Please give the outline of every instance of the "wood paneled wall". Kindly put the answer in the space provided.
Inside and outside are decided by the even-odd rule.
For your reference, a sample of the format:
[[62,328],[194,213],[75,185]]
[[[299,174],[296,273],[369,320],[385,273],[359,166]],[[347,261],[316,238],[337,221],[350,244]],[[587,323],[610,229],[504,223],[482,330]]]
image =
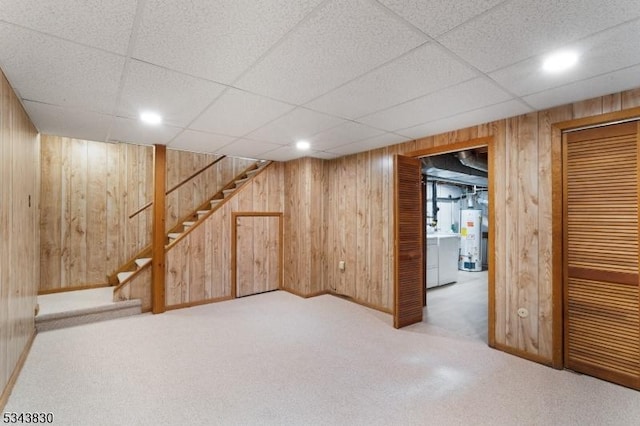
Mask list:
[[39,274],[39,189],[40,181],[39,150],[40,138],[2,72],[0,70],[0,393],[0,412],[6,402],[9,381],[12,377],[35,332],[34,321]]
[[[43,135],[41,151],[42,167],[41,258],[40,291],[71,289],[89,285],[105,285],[108,275],[150,243],[151,229],[151,208],[132,218],[128,217],[152,199],[153,149],[150,145],[114,144]],[[227,157],[201,175],[172,193],[167,200],[167,229],[173,227],[178,220],[215,193],[241,170],[252,164],[250,160]],[[167,150],[167,188],[172,187],[214,160],[216,156],[173,150]]]
[[284,212],[284,164],[274,163],[246,184],[203,223],[176,243],[166,254],[166,280],[165,301],[168,309],[199,304],[231,297],[232,292],[231,283],[231,242],[232,212]]
[[[326,192],[325,203],[327,285],[331,289],[383,310],[392,310],[393,270],[393,212],[392,159],[393,155],[489,136],[494,137],[494,170],[495,230],[495,248],[496,343],[502,347],[525,353],[543,361],[552,362],[552,248],[551,243],[552,209],[551,155],[552,123],[640,106],[640,89],[636,89],[463,129],[329,161],[325,165]],[[521,306],[529,310],[528,318],[518,318],[517,311]],[[340,272],[337,268],[338,260],[346,260],[346,271]]]
[[[397,147],[390,147],[339,158],[325,163],[325,204],[324,221],[326,229],[325,245],[326,261],[326,287],[335,293],[348,296],[363,304],[375,307],[384,311],[391,312],[393,304],[393,185],[392,167],[393,154],[397,152]],[[339,270],[339,261],[345,261],[345,271]]]
[[284,222],[284,254],[285,263],[283,287],[291,292],[307,297],[327,291],[325,275],[326,252],[325,248],[324,187],[326,186],[324,164],[322,160],[310,158],[303,158],[285,163],[284,181],[286,196]]
[[[166,227],[167,231],[177,224],[180,219],[191,213],[208,198],[217,192],[232,179],[252,164],[253,160],[231,157],[227,157],[216,164],[189,182],[167,196],[166,205]],[[215,160],[218,156],[210,154],[204,154],[168,149],[167,154],[167,180],[166,185],[168,190]]]
[[106,276],[139,250],[149,244],[151,220],[150,209],[131,219],[127,216],[149,201],[151,195],[153,148],[149,146],[125,144],[111,144],[53,136],[43,135],[41,151],[42,164],[41,259],[41,271],[40,290],[51,290],[106,283]]

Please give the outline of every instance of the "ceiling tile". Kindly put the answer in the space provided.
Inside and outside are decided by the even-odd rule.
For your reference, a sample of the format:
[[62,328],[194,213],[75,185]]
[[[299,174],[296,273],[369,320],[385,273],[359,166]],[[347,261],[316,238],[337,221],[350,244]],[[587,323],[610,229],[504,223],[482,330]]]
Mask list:
[[308,139],[315,134],[345,122],[344,120],[313,111],[303,108],[296,108],[296,109],[256,130],[248,135],[247,138],[281,144],[288,144],[303,139]]
[[0,22],[0,55],[2,68],[10,78],[11,83],[22,98],[61,106],[82,108],[96,112],[113,113],[120,78],[124,64],[123,57],[71,43]]
[[435,44],[427,44],[412,51],[408,54],[311,102],[306,105],[310,108],[354,119],[423,95],[433,91],[459,83],[476,76],[477,72],[455,59],[449,54]]
[[239,87],[297,104],[306,102],[404,53],[426,41],[426,36],[405,25],[376,3],[365,0],[336,0],[327,3],[294,31],[290,33],[286,39],[236,83]]
[[355,122],[347,122],[345,123],[318,134],[310,138],[311,148],[315,150],[327,151],[334,147],[358,141],[382,134],[383,131]]
[[243,136],[271,121],[294,108],[293,106],[267,98],[239,90],[230,88],[189,127],[193,129],[232,136]]
[[399,15],[416,26],[429,35],[433,37],[437,36],[457,26],[479,14],[503,2],[505,0],[459,0],[453,1],[431,0],[378,0]]
[[124,55],[127,50],[136,11],[136,2],[128,0],[58,0],[54,1],[34,0],[0,0],[0,19],[52,35]]
[[486,123],[500,119],[524,114],[533,111],[519,100],[511,100],[509,101],[497,104],[431,122],[406,129],[398,130],[399,133],[415,139],[459,129],[475,125]]
[[112,121],[112,117],[108,115],[100,114],[76,109],[72,109],[29,101],[24,101],[23,104],[27,113],[39,132],[50,135],[63,136],[95,141],[105,141]]
[[282,145],[273,144],[265,142],[260,142],[244,139],[238,139],[218,150],[216,153],[221,154],[238,157],[242,157],[256,159],[264,159],[263,154],[278,148],[282,147]]
[[512,97],[485,78],[477,78],[466,82],[422,97],[386,110],[361,118],[358,121],[390,131],[414,126],[482,107],[506,101]]
[[147,0],[133,57],[152,63],[228,84],[234,80],[319,4],[322,0],[299,0],[295,1],[281,0],[221,0],[217,1],[203,0],[192,0],[188,2],[181,2],[162,0]]
[[263,159],[275,161],[288,161],[299,158],[307,156],[312,156],[313,151],[302,151],[292,146],[283,146],[273,150],[262,154],[261,158]]
[[640,20],[628,24],[616,27],[569,45],[564,48],[580,53],[580,60],[576,67],[568,72],[555,74],[546,73],[541,70],[543,57],[535,57],[495,72],[491,74],[492,78],[513,93],[520,96],[538,92],[572,82],[577,80],[581,80],[637,64],[640,64],[640,43],[628,43],[628,40],[633,40],[640,31]]
[[525,101],[537,109],[543,109],[559,105],[618,92],[634,88],[640,87],[640,64],[632,67],[562,86],[524,97]]
[[232,142],[235,138],[222,135],[189,130],[185,130],[173,139],[169,145],[173,149],[207,153],[213,153],[224,146]]
[[584,0],[548,1],[513,0],[442,36],[439,40],[442,44],[485,72],[493,71],[527,58],[562,46],[594,33],[619,24],[640,16],[640,8],[637,0],[620,0],[614,1]]
[[330,149],[329,152],[341,155],[347,155],[371,150],[407,141],[410,138],[391,133],[386,133],[384,134],[356,142],[336,147]]
[[154,111],[162,115],[166,123],[184,128],[207,107],[226,87],[219,84],[189,76],[135,60],[132,60],[129,65],[118,109],[118,115],[136,119],[141,111],[148,110]]
[[147,125],[138,120],[134,120],[120,117],[116,117],[114,121],[109,138],[110,141],[115,141],[139,144],[166,144],[174,138],[182,129],[178,127],[173,127],[165,124],[157,126],[153,126]]

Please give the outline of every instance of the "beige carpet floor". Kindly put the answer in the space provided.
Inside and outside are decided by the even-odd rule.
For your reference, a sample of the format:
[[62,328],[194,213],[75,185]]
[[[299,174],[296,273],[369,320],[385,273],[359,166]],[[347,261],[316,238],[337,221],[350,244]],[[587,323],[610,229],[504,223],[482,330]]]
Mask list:
[[389,316],[329,295],[305,300],[281,291],[214,304],[169,312],[161,315],[145,315],[39,333],[5,411],[51,411],[57,425],[422,425],[637,425],[640,420],[640,392],[566,371],[558,371],[488,348],[482,341],[428,334],[423,324],[394,331]]

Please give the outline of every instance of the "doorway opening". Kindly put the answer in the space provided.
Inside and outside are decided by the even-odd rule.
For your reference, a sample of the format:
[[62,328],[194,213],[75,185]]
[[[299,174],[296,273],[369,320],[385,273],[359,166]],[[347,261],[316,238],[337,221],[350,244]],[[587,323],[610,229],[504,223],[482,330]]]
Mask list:
[[489,206],[488,146],[426,156],[421,158],[423,213],[425,223],[424,254],[425,287],[423,302],[424,307],[423,320],[434,333],[488,342],[488,279]]

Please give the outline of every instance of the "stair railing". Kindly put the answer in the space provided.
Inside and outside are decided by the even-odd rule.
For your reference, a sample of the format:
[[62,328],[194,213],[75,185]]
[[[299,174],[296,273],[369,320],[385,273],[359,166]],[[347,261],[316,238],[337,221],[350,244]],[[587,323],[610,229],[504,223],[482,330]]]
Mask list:
[[[213,166],[226,157],[226,155],[222,155],[215,160],[211,163],[202,168],[191,175],[165,192],[165,195],[168,195],[199,175]],[[129,220],[130,219],[136,216],[141,213],[145,210],[153,205],[153,202],[151,201],[141,207],[129,216]]]

